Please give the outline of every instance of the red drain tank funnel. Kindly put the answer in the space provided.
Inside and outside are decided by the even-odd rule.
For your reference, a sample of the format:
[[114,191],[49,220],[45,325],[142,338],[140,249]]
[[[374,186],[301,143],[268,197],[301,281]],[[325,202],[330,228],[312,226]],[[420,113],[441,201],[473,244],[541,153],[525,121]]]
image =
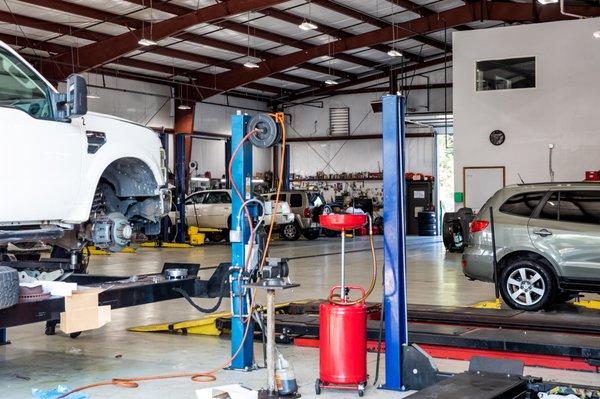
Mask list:
[[327,229],[332,230],[338,231],[351,230],[356,229],[363,226],[367,223],[367,214],[329,214],[327,215],[320,215],[319,219],[321,226]]

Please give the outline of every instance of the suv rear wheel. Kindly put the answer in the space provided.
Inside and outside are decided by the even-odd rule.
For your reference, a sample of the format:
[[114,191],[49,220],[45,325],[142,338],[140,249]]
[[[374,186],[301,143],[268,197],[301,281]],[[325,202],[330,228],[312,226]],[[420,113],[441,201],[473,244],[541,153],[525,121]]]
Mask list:
[[503,299],[511,308],[520,310],[533,311],[541,310],[552,302],[556,292],[556,285],[553,276],[543,264],[542,262],[534,259],[516,258],[500,271],[500,289]]
[[314,240],[320,237],[321,233],[321,229],[320,228],[316,228],[314,229],[309,229],[305,230],[303,234],[306,239],[310,240]]
[[297,223],[294,222],[283,226],[281,230],[280,234],[283,239],[287,241],[294,241],[299,239],[301,234],[301,231]]

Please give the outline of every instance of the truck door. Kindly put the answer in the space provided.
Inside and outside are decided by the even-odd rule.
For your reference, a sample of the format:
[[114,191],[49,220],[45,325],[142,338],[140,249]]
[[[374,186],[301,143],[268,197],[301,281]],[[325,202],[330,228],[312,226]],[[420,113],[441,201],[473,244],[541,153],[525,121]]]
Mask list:
[[540,211],[539,217],[530,219],[528,228],[531,239],[535,247],[543,253],[554,259],[555,263],[560,267],[562,276],[569,280],[578,280],[587,282],[600,281],[600,190],[562,190],[552,193]]
[[78,199],[82,177],[82,159],[86,147],[81,118],[65,122],[55,120],[50,93],[54,90],[29,65],[5,48],[0,46],[0,119],[2,126],[0,130],[0,180],[5,190],[0,207],[0,222],[18,221],[22,222],[51,221],[65,220]]

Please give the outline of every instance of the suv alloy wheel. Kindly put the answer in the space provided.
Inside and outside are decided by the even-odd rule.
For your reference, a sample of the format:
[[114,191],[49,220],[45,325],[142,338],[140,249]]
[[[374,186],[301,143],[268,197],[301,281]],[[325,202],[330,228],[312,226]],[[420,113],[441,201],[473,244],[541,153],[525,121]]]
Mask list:
[[535,260],[523,258],[516,258],[500,271],[500,289],[503,299],[511,308],[520,310],[535,311],[543,309],[552,302],[556,292],[556,285],[553,277],[549,271],[539,262]]

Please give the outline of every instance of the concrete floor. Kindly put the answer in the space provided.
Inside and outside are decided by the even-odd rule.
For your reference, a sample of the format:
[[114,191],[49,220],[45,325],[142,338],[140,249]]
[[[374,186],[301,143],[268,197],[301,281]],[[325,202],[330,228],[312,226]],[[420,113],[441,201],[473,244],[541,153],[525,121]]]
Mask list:
[[[126,332],[127,327],[199,318],[199,314],[182,299],[112,311],[112,323],[100,329],[84,333],[75,340],[61,334],[46,337],[43,324],[28,325],[7,330],[12,344],[0,348],[0,398],[31,398],[31,388],[49,388],[61,383],[73,387],[119,376],[124,377],[187,371],[206,371],[218,366],[229,356],[229,336],[211,337]],[[408,297],[410,303],[446,305],[468,305],[493,297],[493,285],[466,281],[460,270],[460,255],[446,253],[441,243],[426,239],[408,238]],[[305,257],[290,261],[292,280],[302,286],[278,295],[277,301],[283,302],[291,299],[324,298],[330,286],[340,281],[340,255],[314,256],[339,252],[339,239],[321,239],[315,241],[273,242],[272,256]],[[118,275],[128,275],[159,272],[164,262],[190,262],[213,265],[229,259],[229,246],[212,244],[190,249],[138,249],[137,253],[92,257],[89,273]],[[106,387],[89,390],[90,398],[195,398],[194,390],[210,385],[180,379],[144,383],[137,389]],[[280,351],[293,363],[303,398],[314,398],[314,382],[318,374],[318,353],[317,349],[281,346]],[[367,286],[369,280],[371,256],[369,250],[347,254],[347,281]],[[539,368],[527,368],[525,372],[551,380],[569,381],[575,383],[600,385],[599,374],[558,371]],[[253,388],[259,388],[267,384],[265,370],[250,372],[221,371],[212,386],[239,382]],[[435,360],[441,371],[462,372],[468,365],[463,361]],[[377,390],[370,386],[364,397],[399,398],[407,395]],[[347,250],[368,249],[368,242],[362,238],[351,239]],[[375,372],[375,354],[368,354],[368,364],[371,382]],[[338,398],[355,397],[347,392],[326,391],[327,397]],[[380,300],[382,293],[379,282],[371,300]],[[206,307],[215,299],[197,301]],[[261,346],[255,344],[255,352],[260,359]],[[228,310],[229,302],[225,299],[221,309]],[[382,250],[377,250],[378,261],[382,262]],[[382,247],[382,242],[378,237],[376,247]]]

